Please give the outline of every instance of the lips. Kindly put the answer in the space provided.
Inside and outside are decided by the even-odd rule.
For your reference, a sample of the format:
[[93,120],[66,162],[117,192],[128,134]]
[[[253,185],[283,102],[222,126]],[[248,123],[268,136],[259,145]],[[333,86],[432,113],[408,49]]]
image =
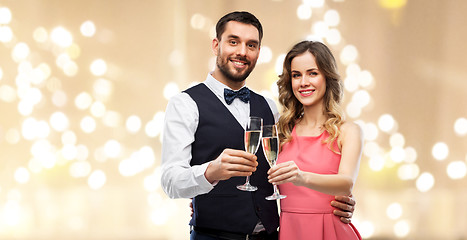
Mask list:
[[298,92],[302,95],[300,96],[306,97],[310,96],[314,93],[315,89],[308,89],[306,90],[301,90]]
[[248,64],[248,62],[244,60],[234,59],[229,60],[231,61],[236,68],[243,68],[247,66]]

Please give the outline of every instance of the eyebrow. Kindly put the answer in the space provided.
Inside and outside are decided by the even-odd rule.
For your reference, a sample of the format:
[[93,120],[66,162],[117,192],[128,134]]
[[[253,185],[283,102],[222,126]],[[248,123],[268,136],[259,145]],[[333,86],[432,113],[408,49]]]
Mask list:
[[[232,34],[231,34],[227,36],[227,39],[240,39],[240,37],[236,35]],[[251,39],[251,40],[246,41],[249,43],[253,43],[259,45],[259,41]]]

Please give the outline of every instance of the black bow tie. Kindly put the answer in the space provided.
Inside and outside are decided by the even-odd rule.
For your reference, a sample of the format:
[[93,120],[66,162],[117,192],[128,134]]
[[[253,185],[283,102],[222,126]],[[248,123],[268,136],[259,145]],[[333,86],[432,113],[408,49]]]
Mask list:
[[230,105],[233,101],[234,99],[238,97],[241,100],[246,103],[248,103],[250,99],[250,91],[248,88],[244,87],[238,91],[233,91],[229,89],[225,88],[224,91],[224,96],[226,103]]

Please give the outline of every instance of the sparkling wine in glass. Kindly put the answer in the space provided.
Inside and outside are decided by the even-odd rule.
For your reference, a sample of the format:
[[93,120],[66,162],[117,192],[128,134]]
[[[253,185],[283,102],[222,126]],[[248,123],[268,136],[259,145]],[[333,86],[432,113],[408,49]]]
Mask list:
[[[273,167],[276,163],[277,158],[279,151],[279,140],[277,130],[277,126],[275,125],[265,125],[262,129],[262,141],[263,151],[266,159],[271,167]],[[274,193],[270,196],[266,197],[266,200],[271,200],[282,199],[286,197],[285,195],[280,195],[279,193],[276,185],[273,186],[274,189]]]
[[[245,130],[244,138],[245,144],[245,151],[250,152],[248,153],[256,154],[257,151],[260,144],[260,142],[262,131],[262,118],[256,117],[249,117]],[[252,186],[249,181],[249,175],[248,177],[247,175],[245,184],[236,186],[239,190],[248,191],[256,191],[257,187],[256,186]]]

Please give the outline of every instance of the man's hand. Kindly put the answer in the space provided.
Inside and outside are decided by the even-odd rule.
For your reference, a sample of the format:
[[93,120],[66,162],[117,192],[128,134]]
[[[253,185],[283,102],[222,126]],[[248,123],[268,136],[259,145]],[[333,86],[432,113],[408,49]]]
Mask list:
[[353,198],[351,194],[350,196],[336,196],[335,199],[337,201],[331,201],[331,206],[332,206],[338,209],[333,211],[334,215],[339,216],[341,221],[345,223],[350,223],[352,218],[355,207],[356,202]]
[[240,150],[229,149],[225,149],[215,160],[211,161],[206,170],[205,175],[206,179],[211,183],[221,180],[225,180],[235,176],[249,176],[255,171],[258,165],[257,161],[257,157],[253,154]]

